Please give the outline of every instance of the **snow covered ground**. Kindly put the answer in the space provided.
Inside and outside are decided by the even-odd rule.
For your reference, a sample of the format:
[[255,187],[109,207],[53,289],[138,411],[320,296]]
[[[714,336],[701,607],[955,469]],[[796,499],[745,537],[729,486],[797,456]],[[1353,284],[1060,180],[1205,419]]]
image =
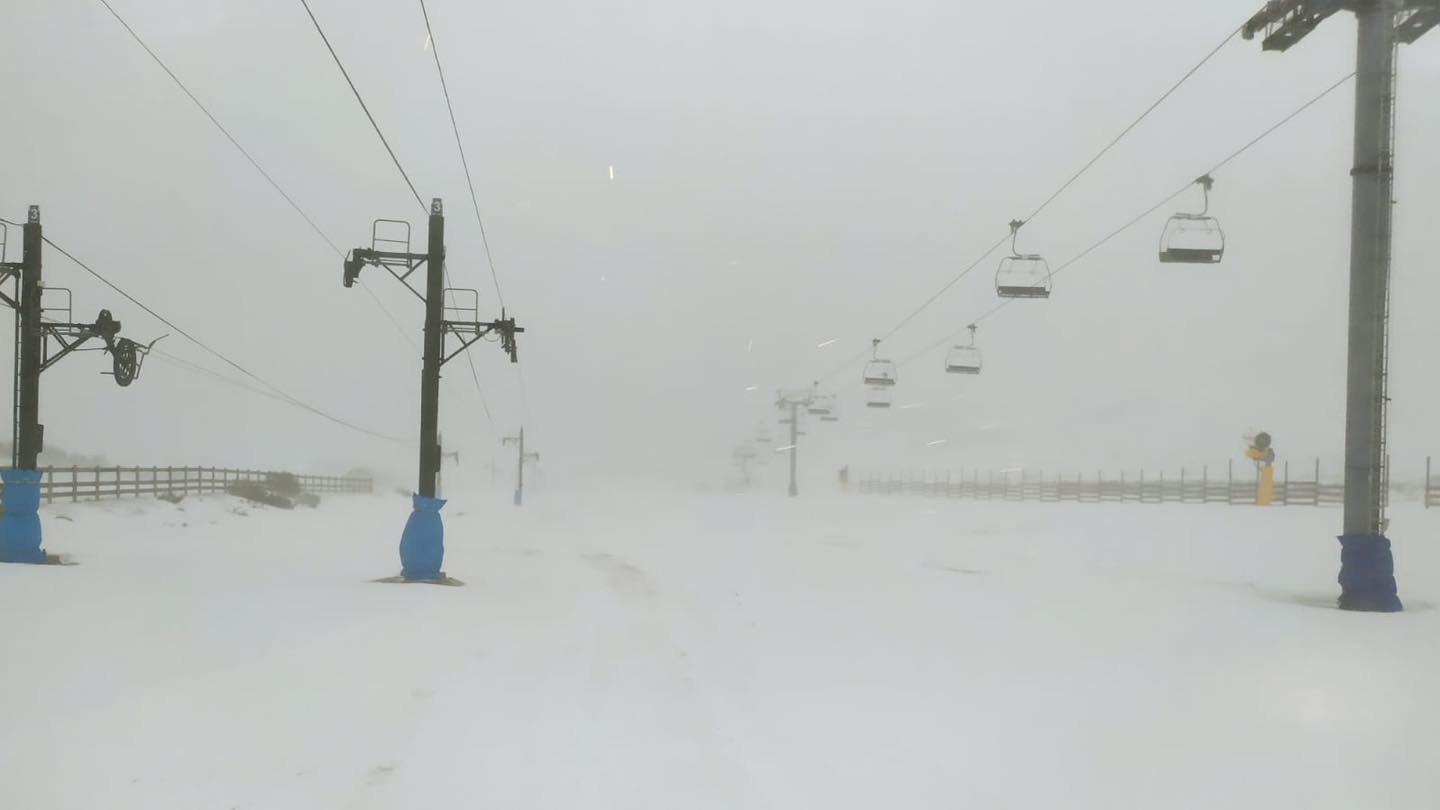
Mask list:
[[1440,610],[1440,557],[1431,538],[1440,516],[1403,505],[1393,515],[1402,596],[1410,610],[1398,616],[1335,612],[1338,510],[1190,506],[972,503],[814,494],[794,501],[759,494],[661,495],[638,493],[570,498],[552,493],[517,511],[494,492],[446,507],[447,568],[466,588],[368,583],[397,571],[396,546],[408,505],[399,495],[330,498],[317,510],[236,512],[229,498],[57,505],[44,511],[47,547],[74,556],[78,567],[0,566],[0,615],[7,621],[0,673],[0,809],[199,808],[686,808],[1307,808],[1428,809],[1440,806]]

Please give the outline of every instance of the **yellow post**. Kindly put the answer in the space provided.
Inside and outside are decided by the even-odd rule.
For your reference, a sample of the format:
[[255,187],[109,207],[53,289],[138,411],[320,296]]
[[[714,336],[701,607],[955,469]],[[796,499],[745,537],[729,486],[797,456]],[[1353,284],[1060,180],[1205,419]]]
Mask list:
[[1268,506],[1272,504],[1273,494],[1273,465],[1266,463],[1259,466],[1256,496],[1256,505],[1263,506]]
[[1271,505],[1273,500],[1273,467],[1274,451],[1270,445],[1271,441],[1268,433],[1259,433],[1252,441],[1251,446],[1247,448],[1246,455],[1255,461],[1257,468],[1257,483],[1255,499],[1256,505],[1265,506]]

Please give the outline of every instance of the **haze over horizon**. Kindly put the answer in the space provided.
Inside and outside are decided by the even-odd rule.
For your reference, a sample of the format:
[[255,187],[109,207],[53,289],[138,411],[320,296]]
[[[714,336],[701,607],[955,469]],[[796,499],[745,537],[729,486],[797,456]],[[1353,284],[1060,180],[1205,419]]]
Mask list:
[[[519,342],[520,374],[488,343],[472,350],[494,424],[492,432],[463,361],[445,367],[441,423],[446,445],[470,458],[508,457],[494,439],[524,424],[552,479],[604,476],[692,482],[723,478],[734,446],[775,421],[774,390],[816,380],[890,330],[1025,215],[1256,9],[1254,0],[1166,7],[1134,0],[1107,3],[949,4],[930,1],[611,3],[501,1],[480,6],[435,0],[430,9],[508,310],[527,330]],[[214,129],[99,3],[9,0],[0,16],[0,47],[10,67],[0,139],[0,217],[21,222],[29,204],[40,204],[47,235],[168,318],[298,398],[400,442],[379,441],[154,355],[136,386],[117,391],[96,356],[73,357],[44,375],[41,407],[49,445],[126,464],[190,463],[328,469],[368,466],[409,475],[418,403],[418,353],[363,290],[340,287],[340,259]],[[1195,209],[1199,196],[1183,196],[1063,272],[1049,301],[1019,301],[981,323],[984,374],[959,379],[942,371],[944,339],[994,307],[994,255],[886,342],[882,352],[904,364],[890,413],[866,412],[858,363],[824,380],[841,398],[842,422],[810,428],[801,462],[816,479],[847,463],[857,468],[1031,467],[1076,470],[1215,464],[1238,456],[1244,430],[1270,430],[1282,457],[1339,466],[1343,420],[1353,87],[1347,83],[1218,173],[1209,209],[1227,229],[1227,255],[1217,267],[1160,266],[1154,254],[1168,212]],[[373,218],[408,218],[423,243],[423,217],[298,4],[112,0],[116,8],[341,249],[367,244]],[[1217,162],[1354,69],[1354,21],[1336,18],[1281,58],[1237,38],[1020,234],[1020,247],[1062,264]],[[314,10],[424,198],[444,198],[454,285],[479,289],[482,317],[500,315],[421,20],[413,4],[316,0]],[[1440,127],[1440,50],[1401,49],[1390,436],[1396,480],[1416,477],[1440,446],[1440,390],[1426,366],[1440,326],[1425,310],[1440,294],[1432,213],[1440,203]],[[107,307],[141,343],[170,331],[50,249],[46,282],[73,289],[77,320]],[[364,280],[416,341],[420,308],[392,279],[372,269]],[[239,375],[173,333],[158,348],[232,378]]]

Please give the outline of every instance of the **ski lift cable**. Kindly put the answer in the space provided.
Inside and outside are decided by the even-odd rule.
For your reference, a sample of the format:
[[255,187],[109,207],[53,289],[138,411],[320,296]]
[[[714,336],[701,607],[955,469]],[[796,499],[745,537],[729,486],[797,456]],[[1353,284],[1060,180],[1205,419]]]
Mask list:
[[[1167,100],[1240,33],[1241,27],[1230,32],[1199,61],[1187,71],[1116,136],[1044,200],[1021,224],[1027,223],[1044,211]],[[1012,240],[1013,233],[1007,232],[994,242],[987,250],[948,281],[938,290],[903,318],[880,338],[882,342],[892,337],[988,259],[1007,242]],[[821,377],[823,381],[835,376],[865,357],[867,353],[862,350]]]
[[[1227,156],[1208,171],[1206,175],[1215,174],[1258,144],[1354,78],[1355,73],[1351,72],[1329,86]],[[1103,237],[1057,267],[1051,275],[1057,275],[1081,261],[1100,248],[1158,211],[1192,188],[1196,182],[1192,179],[1166,197]],[[952,333],[901,361],[897,364],[902,367],[954,339],[966,330],[962,329]],[[1011,304],[1015,299],[1007,299],[992,307],[972,322],[977,325]]]
[[418,205],[428,214],[430,208],[425,203],[394,151],[350,76],[309,5],[308,0],[299,0],[334,61],[394,164],[409,188]]
[[1231,32],[1198,62],[1183,75],[1133,121],[1062,185],[1026,218],[1024,222],[1032,220],[1042,212],[1130,133],[1235,38],[1243,29],[1243,25]]
[[[336,65],[390,157],[420,207],[428,214],[429,210],[379,125],[349,74],[308,3],[308,0],[300,1]],[[489,419],[489,408],[478,378],[478,372],[472,375],[478,396]],[[447,267],[445,271],[445,283],[447,287],[452,287]],[[429,30],[428,13],[425,13],[427,34]],[[449,103],[448,88],[444,90],[448,107]],[[440,78],[443,90],[445,86],[442,71]],[[487,240],[485,250],[488,258],[490,253]],[[437,50],[436,57],[437,71],[440,67]],[[465,168],[468,181],[469,177],[468,163]],[[456,127],[457,145],[459,141],[458,127]],[[473,182],[471,188],[472,201],[474,198]],[[461,150],[462,163],[464,163],[463,146]],[[494,433],[493,419],[489,426]],[[476,202],[476,213],[479,218],[478,205]],[[452,125],[455,118],[451,109]],[[473,360],[470,360],[472,371],[474,371]],[[490,266],[494,274],[493,259]],[[498,297],[499,291],[498,280],[496,285]],[[435,46],[432,38],[432,51]],[[454,299],[452,291],[452,305]],[[424,9],[422,2],[422,14]]]
[[162,363],[167,363],[180,369],[193,372],[241,389],[276,401],[288,405],[295,405],[290,400],[269,390],[247,383],[243,380],[232,377],[202,365],[170,353],[162,349],[155,348],[151,350]]
[[[435,37],[425,0],[419,0],[427,36],[446,106],[470,197],[488,268],[502,313],[506,306],[492,250],[480,208],[471,170],[469,165],[442,65],[438,52],[438,43]],[[527,422],[528,406],[523,375],[516,364],[516,381],[520,399],[522,416]],[[470,363],[473,377],[493,433],[494,428],[472,359]]]
[[[377,432],[345,420],[297,398],[213,348],[190,332],[182,328],[152,308],[143,303],[47,236],[42,236],[44,242],[109,288],[189,341],[242,374],[267,388],[291,404],[339,425],[375,438],[404,443],[405,439]],[[4,224],[17,225],[7,220],[0,219]]]
[[[1071,187],[1178,90],[1240,33],[1242,28],[1238,27],[1230,32],[1199,61],[1187,71],[1110,141],[1055,190],[1020,223],[1025,225],[1042,213],[1058,198]],[[1006,242],[1012,239],[1013,233],[1006,233],[981,256],[962,270],[925,301],[882,336],[881,341],[887,340],[930,306],[956,284],[979,266]]]
[[[337,256],[344,257],[344,252],[320,227],[311,215],[302,208],[299,204],[218,119],[204,103],[200,100],[168,65],[118,12],[107,0],[98,0],[101,4],[200,111],[301,218],[320,239],[326,243]],[[412,336],[401,327],[394,315],[362,280],[362,286],[376,305],[402,336],[414,349],[419,350],[418,344]]]
[[493,439],[498,442],[499,438],[488,403],[481,386],[472,353],[464,352],[477,393],[481,403],[488,427]]
[[471,200],[489,270],[497,296],[497,300],[503,310],[505,305],[492,252],[478,202],[472,175],[466,155],[438,51],[438,44],[434,36],[425,0],[418,0],[426,27],[427,35],[450,120]]
[[229,376],[157,348],[151,351],[161,363],[168,363],[180,368],[197,373],[264,397],[289,405],[289,401],[270,391]]

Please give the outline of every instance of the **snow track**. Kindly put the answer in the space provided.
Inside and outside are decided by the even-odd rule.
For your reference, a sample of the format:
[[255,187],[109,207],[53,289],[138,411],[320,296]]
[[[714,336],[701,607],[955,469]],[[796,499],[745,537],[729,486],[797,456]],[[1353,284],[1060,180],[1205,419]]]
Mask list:
[[1087,505],[942,504],[917,511],[915,501],[687,497],[657,504],[652,496],[467,508],[447,516],[448,570],[468,583],[463,589],[369,583],[390,572],[405,507],[401,498],[330,499],[318,511],[236,513],[230,500],[58,506],[47,515],[48,545],[81,563],[69,569],[0,566],[0,614],[9,618],[0,686],[0,807],[39,810],[242,808],[703,808],[1271,808],[1431,808],[1440,789],[1436,672],[1440,557],[1423,538],[1426,514],[1396,509],[1397,560],[1409,612],[1396,616],[1353,615],[1327,609],[1336,558],[1331,511]]

